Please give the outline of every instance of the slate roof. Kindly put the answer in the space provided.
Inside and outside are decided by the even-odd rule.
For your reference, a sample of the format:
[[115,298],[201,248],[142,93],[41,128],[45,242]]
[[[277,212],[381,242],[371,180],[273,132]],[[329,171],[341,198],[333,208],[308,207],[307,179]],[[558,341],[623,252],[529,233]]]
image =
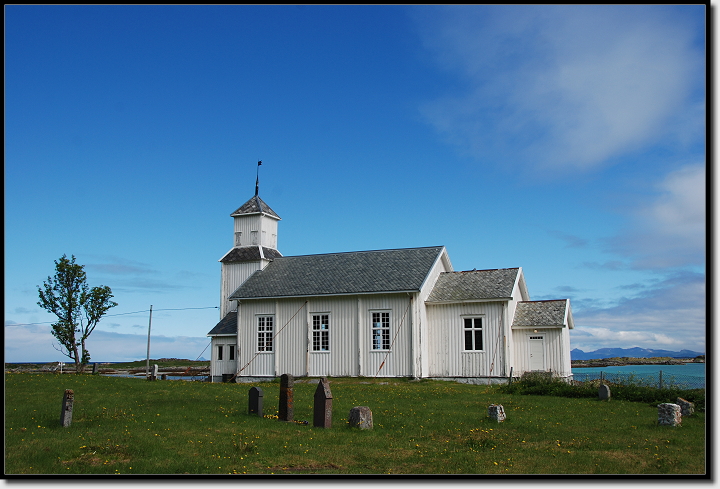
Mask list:
[[224,335],[237,334],[237,311],[232,311],[227,314],[207,335]]
[[251,214],[264,213],[273,217],[280,219],[280,218],[259,196],[255,195],[239,208],[231,214],[231,217],[242,215]]
[[565,319],[566,307],[568,310],[568,317],[569,327],[573,328],[570,306],[568,300],[548,300],[546,301],[526,301],[518,302],[513,321],[512,327],[561,326],[565,325]]
[[[240,262],[255,261],[261,259],[260,246],[256,245],[248,246],[234,248],[219,260],[221,263]],[[265,259],[273,260],[274,259],[283,256],[280,252],[272,248],[262,247],[262,253]]]
[[230,296],[230,300],[325,295],[357,294],[389,292],[419,291],[433,265],[445,248],[441,247],[433,247],[369,251],[283,257],[278,257],[261,270],[254,273]]
[[507,269],[478,270],[458,272],[445,272],[441,273],[435,285],[426,302],[452,302],[470,300],[497,299],[511,297],[513,288],[519,272],[520,268],[511,268]]

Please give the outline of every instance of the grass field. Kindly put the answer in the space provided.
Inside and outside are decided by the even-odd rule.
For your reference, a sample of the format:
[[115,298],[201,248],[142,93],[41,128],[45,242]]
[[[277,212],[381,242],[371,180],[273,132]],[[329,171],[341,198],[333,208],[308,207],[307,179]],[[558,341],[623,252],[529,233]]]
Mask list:
[[[684,418],[680,427],[657,426],[657,407],[646,403],[501,393],[498,387],[470,385],[439,381],[414,382],[402,379],[329,379],[333,397],[333,425],[331,429],[312,428],[313,395],[317,385],[298,379],[294,391],[295,419],[309,424],[282,422],[272,418],[278,411],[279,382],[252,384],[231,384],[177,381],[157,381],[84,375],[5,373],[5,474],[464,474],[705,474],[705,412]],[[373,409],[374,430],[350,429],[346,422],[350,408],[363,404]],[[265,418],[248,415],[248,390],[254,385],[264,389]],[[74,389],[75,396],[72,426],[60,427],[60,413],[64,389]],[[489,404],[502,404],[508,417],[504,423],[492,422],[486,413]]]

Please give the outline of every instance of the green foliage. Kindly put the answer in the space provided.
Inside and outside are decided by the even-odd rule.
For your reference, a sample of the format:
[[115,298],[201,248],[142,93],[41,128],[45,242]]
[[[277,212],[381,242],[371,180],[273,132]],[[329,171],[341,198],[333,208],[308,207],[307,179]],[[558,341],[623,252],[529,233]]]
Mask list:
[[[552,377],[545,372],[527,372],[519,380],[507,385],[503,385],[498,388],[505,393],[529,395],[543,395],[574,398],[597,398],[600,381],[576,382],[567,382],[561,379]],[[604,382],[609,385],[611,392],[611,399],[645,403],[655,406],[660,403],[675,402],[678,397],[694,403],[696,411],[705,411],[705,389],[684,390],[676,387],[671,387],[659,389],[651,385],[645,385],[642,381],[632,382],[632,378],[629,383],[620,384]]]
[[[85,375],[5,374],[5,474],[352,474],[705,474],[705,414],[685,418],[678,428],[657,426],[657,409],[644,403],[534,395],[528,396],[503,393],[499,387],[436,381],[411,382],[403,379],[329,379],[333,397],[333,423],[330,429],[313,428],[313,396],[317,385],[305,379],[296,379],[294,394],[295,420],[310,420],[310,425],[280,422],[276,419],[280,387],[277,382],[246,384],[175,381],[158,381]],[[348,413],[353,406],[369,406],[373,412],[374,430],[360,430],[347,427]],[[64,389],[74,389],[75,401],[72,424],[65,429],[59,425],[59,410]],[[248,390],[255,385],[263,389],[265,418],[248,414]],[[491,421],[486,412],[489,404],[503,404],[508,419],[502,423]]]
[[83,265],[76,264],[74,255],[69,259],[64,255],[55,262],[55,275],[49,277],[38,290],[39,298],[38,305],[57,316],[59,320],[52,324],[52,333],[59,343],[58,350],[75,362],[77,370],[82,372],[90,360],[90,355],[84,344],[106,311],[118,304],[111,300],[113,296],[110,286],[89,287],[86,282],[86,275]]

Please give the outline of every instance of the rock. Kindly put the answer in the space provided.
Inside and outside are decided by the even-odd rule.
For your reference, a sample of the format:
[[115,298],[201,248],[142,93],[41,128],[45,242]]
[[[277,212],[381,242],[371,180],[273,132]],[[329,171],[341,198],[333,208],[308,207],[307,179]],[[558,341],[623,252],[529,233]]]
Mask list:
[[680,405],[669,403],[658,404],[658,424],[668,426],[676,426],[680,425],[682,420],[681,409]]
[[365,406],[359,406],[353,407],[350,411],[348,421],[350,427],[356,427],[360,429],[373,429],[373,421],[372,412],[369,407]]
[[492,404],[488,408],[488,416],[493,420],[499,422],[503,422],[506,418],[503,406],[501,405]]
[[681,410],[681,416],[691,416],[694,412],[694,403],[688,401],[682,398],[677,398],[676,404],[680,406]]

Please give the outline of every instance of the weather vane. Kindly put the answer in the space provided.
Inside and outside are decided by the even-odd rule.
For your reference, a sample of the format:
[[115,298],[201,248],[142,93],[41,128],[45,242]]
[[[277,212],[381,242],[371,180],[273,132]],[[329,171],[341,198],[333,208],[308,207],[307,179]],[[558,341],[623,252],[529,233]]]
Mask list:
[[258,161],[257,165],[256,182],[255,196],[258,196],[259,192],[259,168],[262,164],[262,161]]

